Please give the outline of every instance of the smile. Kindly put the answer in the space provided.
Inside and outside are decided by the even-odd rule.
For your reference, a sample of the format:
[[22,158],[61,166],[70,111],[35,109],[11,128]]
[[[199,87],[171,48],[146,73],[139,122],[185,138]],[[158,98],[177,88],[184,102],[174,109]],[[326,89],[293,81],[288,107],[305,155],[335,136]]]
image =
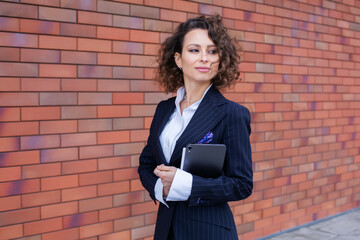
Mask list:
[[210,71],[210,68],[206,67],[197,67],[196,69],[200,72],[205,72],[203,73],[208,72]]

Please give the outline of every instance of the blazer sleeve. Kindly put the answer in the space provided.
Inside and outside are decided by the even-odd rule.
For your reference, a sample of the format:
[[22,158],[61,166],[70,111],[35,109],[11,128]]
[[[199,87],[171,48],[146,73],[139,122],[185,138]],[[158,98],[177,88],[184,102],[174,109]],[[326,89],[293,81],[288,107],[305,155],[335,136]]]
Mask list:
[[253,177],[251,151],[250,136],[251,131],[250,124],[250,114],[247,108],[235,103],[230,102],[227,107],[227,117],[223,120],[221,125],[224,129],[223,142],[226,145],[227,149],[224,166],[224,171],[223,175],[217,178],[204,178],[193,175],[193,182],[191,194],[189,198],[189,206],[207,206],[230,201],[235,201],[244,199],[251,195],[253,186]]
[[140,180],[145,189],[149,192],[150,196],[154,201],[156,204],[155,191],[156,190],[154,190],[156,182],[158,178],[153,172],[157,165],[156,161],[154,158],[152,148],[151,146],[154,144],[153,131],[155,124],[156,121],[158,121],[158,117],[160,114],[160,104],[159,104],[156,109],[151,125],[148,138],[147,143],[139,157],[139,164],[138,171],[140,178]]

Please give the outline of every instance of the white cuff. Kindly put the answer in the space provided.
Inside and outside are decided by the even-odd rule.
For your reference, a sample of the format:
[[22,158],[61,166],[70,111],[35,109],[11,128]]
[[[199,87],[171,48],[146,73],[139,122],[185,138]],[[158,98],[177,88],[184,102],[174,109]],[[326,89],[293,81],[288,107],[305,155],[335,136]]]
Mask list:
[[180,169],[177,169],[176,173],[171,186],[170,189],[169,193],[166,199],[166,201],[187,201],[191,193],[193,177],[192,174],[191,174]]
[[169,207],[163,198],[163,183],[162,183],[160,178],[158,178],[154,189],[155,194],[155,198],[160,202],[169,208]]

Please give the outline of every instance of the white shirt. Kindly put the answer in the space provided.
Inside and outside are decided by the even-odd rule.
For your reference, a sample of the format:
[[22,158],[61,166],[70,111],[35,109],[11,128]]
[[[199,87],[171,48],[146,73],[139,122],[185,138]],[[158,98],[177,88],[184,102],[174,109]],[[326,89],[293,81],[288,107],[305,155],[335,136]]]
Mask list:
[[[171,115],[160,136],[160,141],[165,158],[167,162],[169,162],[177,141],[189,123],[201,102],[208,90],[210,89],[211,85],[206,89],[201,99],[191,105],[183,110],[183,114],[181,116],[180,102],[184,99],[185,93],[185,88],[183,87],[179,88],[177,92],[177,96],[175,100],[175,104],[176,108],[172,115]],[[189,197],[191,193],[192,183],[193,178],[191,174],[184,171],[180,169],[177,169],[168,195],[165,201],[186,201]],[[157,200],[167,206],[168,206],[163,198],[163,185],[160,178],[159,178],[156,183],[154,191],[155,191],[155,196]]]

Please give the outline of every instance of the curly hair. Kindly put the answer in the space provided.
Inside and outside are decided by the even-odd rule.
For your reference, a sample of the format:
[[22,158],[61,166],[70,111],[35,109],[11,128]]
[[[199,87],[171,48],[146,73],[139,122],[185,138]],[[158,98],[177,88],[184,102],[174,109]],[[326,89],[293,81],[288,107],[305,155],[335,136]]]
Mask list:
[[239,50],[237,41],[229,36],[220,16],[218,15],[208,17],[202,16],[189,19],[185,22],[180,24],[173,35],[166,39],[160,47],[158,61],[159,65],[156,78],[164,88],[166,92],[173,92],[184,85],[183,74],[181,69],[179,69],[175,62],[174,57],[175,53],[177,52],[181,54],[183,47],[183,42],[186,34],[193,29],[203,29],[208,30],[208,36],[214,43],[218,50],[220,59],[218,72],[211,81],[214,87],[218,89],[224,88],[229,86],[239,78],[240,74],[238,67],[240,60]]

